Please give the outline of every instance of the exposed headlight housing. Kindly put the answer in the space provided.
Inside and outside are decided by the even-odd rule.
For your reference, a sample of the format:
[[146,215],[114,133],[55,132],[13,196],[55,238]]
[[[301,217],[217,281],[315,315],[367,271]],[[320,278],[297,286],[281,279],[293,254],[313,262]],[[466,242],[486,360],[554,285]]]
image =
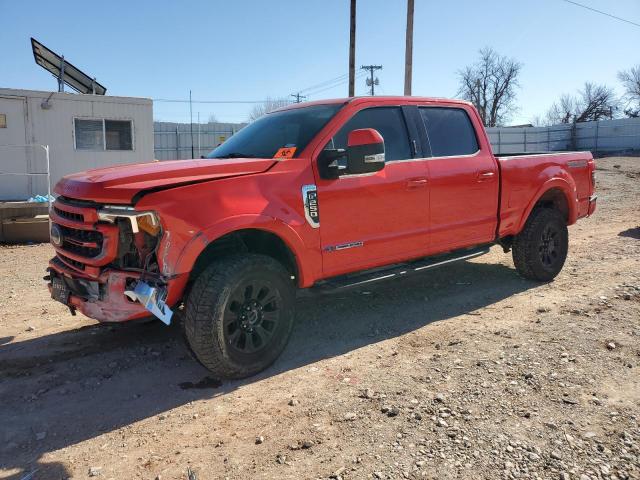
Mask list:
[[110,223],[115,223],[116,219],[126,219],[130,222],[133,234],[138,233],[141,229],[153,236],[157,235],[160,230],[160,223],[158,215],[153,211],[136,211],[133,207],[116,205],[112,206],[108,205],[97,211],[99,220],[106,221]]

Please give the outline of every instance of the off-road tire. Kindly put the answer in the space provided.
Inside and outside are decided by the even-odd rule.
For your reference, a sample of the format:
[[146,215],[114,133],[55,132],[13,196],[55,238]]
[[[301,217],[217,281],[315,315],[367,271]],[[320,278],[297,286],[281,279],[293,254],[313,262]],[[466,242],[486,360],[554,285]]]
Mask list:
[[[213,262],[198,276],[188,297],[185,310],[184,330],[187,341],[195,357],[218,378],[247,378],[265,369],[273,363],[285,348],[291,333],[295,316],[295,288],[289,272],[278,262],[271,257],[253,254],[243,254],[230,256]],[[264,293],[262,301],[267,302],[275,298],[271,303],[260,304],[260,296]],[[260,346],[258,351],[251,351],[259,342]],[[259,285],[249,289],[248,285]],[[252,321],[240,319],[250,317]],[[272,332],[267,331],[269,327],[273,328]]]
[[513,261],[519,274],[525,278],[540,281],[550,281],[555,278],[562,269],[565,262],[568,250],[568,232],[566,222],[563,215],[557,210],[549,208],[537,208],[532,211],[522,231],[515,237],[512,248]]

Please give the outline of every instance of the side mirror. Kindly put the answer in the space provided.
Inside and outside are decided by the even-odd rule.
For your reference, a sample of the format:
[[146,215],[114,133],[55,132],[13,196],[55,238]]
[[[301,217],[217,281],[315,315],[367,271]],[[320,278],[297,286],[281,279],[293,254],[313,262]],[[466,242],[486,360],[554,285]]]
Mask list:
[[352,130],[348,135],[347,148],[347,169],[349,174],[359,174],[376,172],[382,170],[385,165],[385,151],[383,138],[377,130],[370,128]]
[[318,165],[320,177],[324,179],[336,179],[343,175],[369,173],[376,172],[383,169],[385,164],[385,154],[383,137],[377,130],[370,128],[353,130],[348,134],[347,149],[326,149],[321,152],[318,158]]

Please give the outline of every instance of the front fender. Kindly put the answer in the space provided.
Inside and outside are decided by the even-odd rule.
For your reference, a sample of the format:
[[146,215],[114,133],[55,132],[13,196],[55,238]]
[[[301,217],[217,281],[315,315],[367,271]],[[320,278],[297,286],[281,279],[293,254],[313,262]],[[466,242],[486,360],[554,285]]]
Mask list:
[[533,209],[537,203],[545,193],[552,189],[558,189],[562,191],[567,202],[569,212],[567,225],[575,224],[577,219],[578,209],[578,203],[575,183],[572,177],[564,171],[560,171],[554,176],[543,183],[525,209],[518,225],[517,234],[522,230]]
[[[308,248],[301,237],[292,226],[276,218],[258,214],[246,214],[227,218],[194,235],[177,256],[172,269],[173,273],[178,274],[190,272],[198,257],[210,243],[232,232],[247,229],[263,230],[279,237],[293,253],[299,271],[298,286],[303,287],[311,286],[318,272],[314,265],[321,265],[320,253]],[[170,248],[169,244],[164,248]],[[159,251],[162,251],[162,244]]]

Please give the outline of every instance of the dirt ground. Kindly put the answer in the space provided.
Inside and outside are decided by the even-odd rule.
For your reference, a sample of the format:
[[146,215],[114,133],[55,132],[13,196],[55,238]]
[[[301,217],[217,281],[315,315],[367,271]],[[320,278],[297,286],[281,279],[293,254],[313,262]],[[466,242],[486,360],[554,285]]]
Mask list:
[[640,158],[617,157],[598,160],[598,212],[570,228],[570,253],[564,270],[554,282],[545,285],[523,280],[515,272],[511,258],[495,246],[487,256],[365,291],[299,300],[295,332],[281,359],[263,374],[243,381],[219,383],[189,356],[177,328],[168,328],[157,322],[115,326],[98,325],[50,300],[41,276],[52,251],[49,245],[0,246],[0,479],[187,479],[190,470],[194,479],[328,479],[462,478],[639,479],[640,470]]

